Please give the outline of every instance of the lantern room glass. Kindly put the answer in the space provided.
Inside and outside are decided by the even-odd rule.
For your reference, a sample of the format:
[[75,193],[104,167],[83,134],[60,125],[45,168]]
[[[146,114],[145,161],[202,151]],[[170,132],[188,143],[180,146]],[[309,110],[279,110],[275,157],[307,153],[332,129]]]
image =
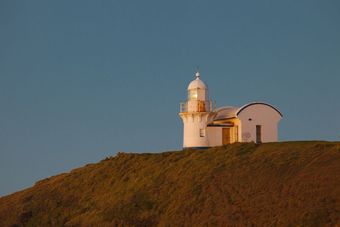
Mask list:
[[198,96],[198,90],[196,89],[191,89],[193,90],[189,90],[188,93],[188,100],[197,100]]

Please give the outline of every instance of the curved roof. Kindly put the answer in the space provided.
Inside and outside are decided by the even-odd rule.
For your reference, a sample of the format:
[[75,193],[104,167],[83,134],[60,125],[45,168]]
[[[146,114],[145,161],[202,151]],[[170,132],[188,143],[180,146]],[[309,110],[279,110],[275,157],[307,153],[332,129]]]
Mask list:
[[226,107],[221,107],[216,109],[214,112],[215,116],[214,115],[214,120],[216,120],[232,118],[236,117],[236,112],[237,112],[239,108],[238,107],[228,106],[224,106]]
[[196,79],[190,82],[189,86],[188,86],[187,90],[196,89],[208,89],[207,85],[200,79],[200,73],[198,72],[196,72]]
[[237,115],[238,115],[245,109],[250,106],[255,105],[265,105],[270,107],[276,111],[281,117],[283,117],[282,113],[275,107],[267,103],[261,102],[254,102],[247,104],[239,108],[236,114]]
[[224,107],[217,108],[213,113],[213,120],[218,120],[234,118],[238,117],[239,114],[245,109],[250,106],[255,105],[265,105],[270,107],[276,111],[281,117],[283,117],[282,113],[276,108],[273,106],[267,103],[261,102],[251,102],[253,103],[249,103],[241,107],[226,106]]

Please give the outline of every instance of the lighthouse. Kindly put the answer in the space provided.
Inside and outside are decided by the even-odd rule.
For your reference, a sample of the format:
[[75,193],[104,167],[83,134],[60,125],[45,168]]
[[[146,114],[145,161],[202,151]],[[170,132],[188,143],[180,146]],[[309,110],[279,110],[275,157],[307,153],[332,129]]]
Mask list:
[[183,122],[183,148],[202,148],[226,145],[237,142],[253,142],[257,143],[272,142],[278,141],[278,125],[283,116],[279,110],[271,104],[261,101],[251,102],[240,107],[230,106],[224,106],[217,108],[209,98],[208,91],[208,87],[201,79],[200,73],[197,71],[195,75],[195,79],[191,81],[187,89],[188,94],[186,101],[181,103],[179,115]]
[[207,125],[208,117],[212,110],[212,103],[209,99],[208,90],[208,86],[201,80],[200,76],[200,72],[197,71],[195,75],[196,78],[188,84],[187,93],[187,99],[185,102],[181,103],[179,116],[180,116],[183,122],[183,147],[186,148],[192,147],[193,148],[201,148],[208,147],[209,143],[207,135]]

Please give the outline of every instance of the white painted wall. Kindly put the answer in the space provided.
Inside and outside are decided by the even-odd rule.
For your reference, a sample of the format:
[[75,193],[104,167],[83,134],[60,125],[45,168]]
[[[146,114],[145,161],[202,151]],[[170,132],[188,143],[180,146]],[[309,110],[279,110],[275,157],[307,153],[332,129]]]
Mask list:
[[207,127],[207,131],[208,139],[209,143],[207,144],[211,147],[216,146],[222,146],[222,128],[220,127]]
[[[180,113],[180,117],[182,118],[184,128],[183,129],[183,146],[184,148],[191,147],[207,147],[209,146],[208,139],[208,134],[206,124],[207,126],[207,120],[209,113]],[[205,134],[203,138],[200,135],[200,129],[201,129],[205,130]]]
[[269,106],[262,104],[255,104],[247,107],[241,111],[238,115],[238,117],[241,121],[241,138],[242,142],[249,142],[253,141],[256,142],[256,125],[261,125],[262,129],[262,142],[274,142],[278,141],[278,124],[282,117],[276,110]]

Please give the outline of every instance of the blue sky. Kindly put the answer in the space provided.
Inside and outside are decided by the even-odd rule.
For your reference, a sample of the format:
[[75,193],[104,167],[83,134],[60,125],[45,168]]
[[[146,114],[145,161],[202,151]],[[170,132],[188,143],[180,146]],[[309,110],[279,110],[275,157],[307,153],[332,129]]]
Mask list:
[[132,152],[156,152],[181,149],[182,139],[182,125],[178,114],[180,101],[186,99],[186,87],[193,78],[196,67],[200,67],[201,77],[209,86],[211,98],[216,100],[218,105],[242,105],[251,101],[266,101],[278,107],[285,116],[280,125],[280,140],[340,140],[340,2],[335,0],[235,1],[183,1],[178,0],[166,1],[155,0],[135,1],[118,0],[114,1],[35,1],[1,0],[0,8],[0,196],[30,186],[40,179],[66,171],[91,162],[96,162],[119,151]]

